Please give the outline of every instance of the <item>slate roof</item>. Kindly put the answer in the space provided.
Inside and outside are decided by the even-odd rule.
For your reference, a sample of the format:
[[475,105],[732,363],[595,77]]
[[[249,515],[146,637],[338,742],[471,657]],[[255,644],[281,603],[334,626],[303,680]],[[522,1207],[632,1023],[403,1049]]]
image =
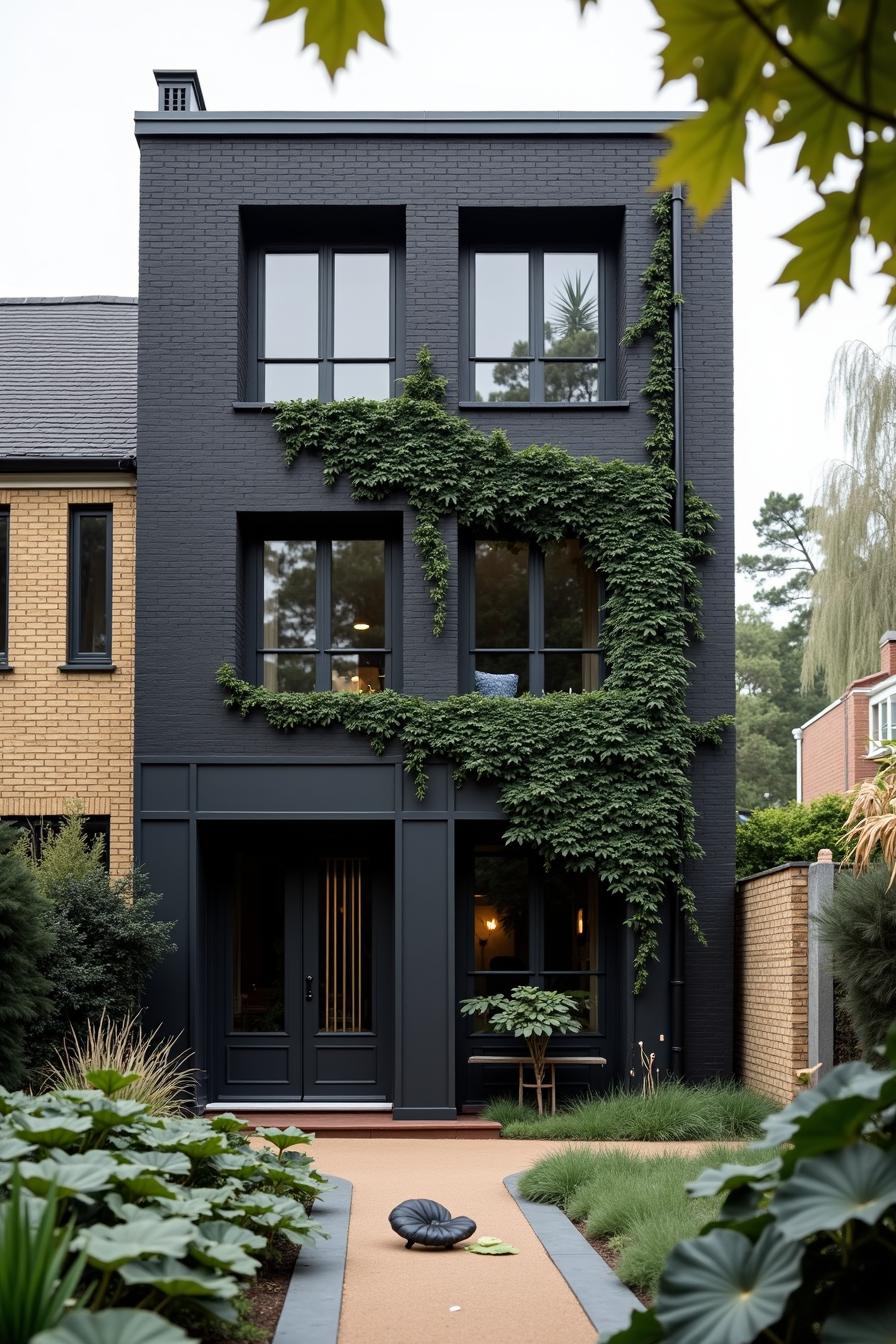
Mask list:
[[0,466],[52,464],[132,465],[136,454],[137,299],[92,296],[64,298],[0,298]]

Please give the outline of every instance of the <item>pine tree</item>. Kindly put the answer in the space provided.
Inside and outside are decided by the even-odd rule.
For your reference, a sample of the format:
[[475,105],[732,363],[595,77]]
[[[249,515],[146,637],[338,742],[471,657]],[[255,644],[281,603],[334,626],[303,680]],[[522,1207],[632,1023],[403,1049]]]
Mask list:
[[26,1040],[32,1028],[38,1025],[51,1009],[46,994],[49,985],[39,971],[40,963],[50,956],[54,940],[50,928],[48,901],[41,894],[18,849],[18,834],[12,827],[0,823],[0,1085],[15,1088],[23,1082],[26,1064]]

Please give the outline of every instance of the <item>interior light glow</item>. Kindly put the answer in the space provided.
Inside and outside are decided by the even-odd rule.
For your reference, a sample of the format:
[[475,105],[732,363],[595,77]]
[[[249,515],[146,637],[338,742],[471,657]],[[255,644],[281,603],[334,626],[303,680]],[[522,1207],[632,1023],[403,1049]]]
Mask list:
[[497,929],[497,920],[493,918],[485,920],[486,927],[491,933]]
[[355,631],[364,632],[370,629],[369,623],[361,621],[353,623],[353,628]]

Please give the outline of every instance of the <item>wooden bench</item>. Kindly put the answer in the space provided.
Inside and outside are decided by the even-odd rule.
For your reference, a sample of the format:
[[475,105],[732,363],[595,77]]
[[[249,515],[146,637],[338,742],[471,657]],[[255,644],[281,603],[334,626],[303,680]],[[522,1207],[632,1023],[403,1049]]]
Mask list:
[[533,1065],[530,1057],[504,1055],[500,1056],[475,1055],[468,1058],[468,1064],[483,1064],[516,1065],[518,1070],[518,1100],[521,1105],[524,1099],[524,1089],[536,1089],[539,1114],[543,1114],[542,1090],[549,1090],[551,1097],[551,1115],[556,1114],[556,1070],[559,1065],[600,1066],[606,1065],[606,1058],[598,1056],[545,1056],[544,1064],[549,1071],[549,1081],[526,1083],[524,1079],[524,1069]]

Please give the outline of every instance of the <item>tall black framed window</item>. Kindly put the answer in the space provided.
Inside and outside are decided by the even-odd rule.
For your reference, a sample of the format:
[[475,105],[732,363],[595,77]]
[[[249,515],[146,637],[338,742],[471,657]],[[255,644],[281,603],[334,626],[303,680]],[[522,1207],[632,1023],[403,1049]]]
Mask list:
[[253,545],[250,575],[256,616],[254,622],[255,679],[269,690],[294,692],[336,690],[372,694],[396,684],[395,634],[400,566],[397,543],[382,536],[280,538],[269,535]]
[[8,506],[0,506],[0,666],[7,666],[9,661],[9,583],[10,561],[10,512]]
[[397,333],[396,274],[396,248],[326,246],[301,248],[264,248],[255,253],[254,294],[255,396],[265,402],[300,399],[341,400],[352,397],[384,399],[395,394]]
[[466,690],[475,688],[475,672],[517,675],[517,694],[565,691],[573,693],[598,689],[602,674],[598,650],[601,599],[599,576],[586,565],[580,541],[570,538],[541,547],[511,538],[471,538],[466,549],[464,619]]
[[[545,872],[538,860],[496,842],[480,841],[473,846],[470,897],[466,907],[466,928],[461,933],[465,943],[465,996],[507,993],[516,985],[529,984],[566,993],[577,1001],[581,1032],[600,1035],[604,1030],[605,955],[598,880],[594,874],[576,874],[559,871]],[[474,1031],[491,1031],[485,1020],[474,1020]]]
[[69,664],[102,666],[111,663],[112,645],[112,506],[72,506],[70,510],[69,573]]
[[465,339],[467,355],[462,400],[476,403],[593,404],[612,397],[608,372],[607,331],[610,313],[605,296],[607,270],[604,251],[586,248],[487,246],[467,249],[462,256],[462,283],[466,321]]

